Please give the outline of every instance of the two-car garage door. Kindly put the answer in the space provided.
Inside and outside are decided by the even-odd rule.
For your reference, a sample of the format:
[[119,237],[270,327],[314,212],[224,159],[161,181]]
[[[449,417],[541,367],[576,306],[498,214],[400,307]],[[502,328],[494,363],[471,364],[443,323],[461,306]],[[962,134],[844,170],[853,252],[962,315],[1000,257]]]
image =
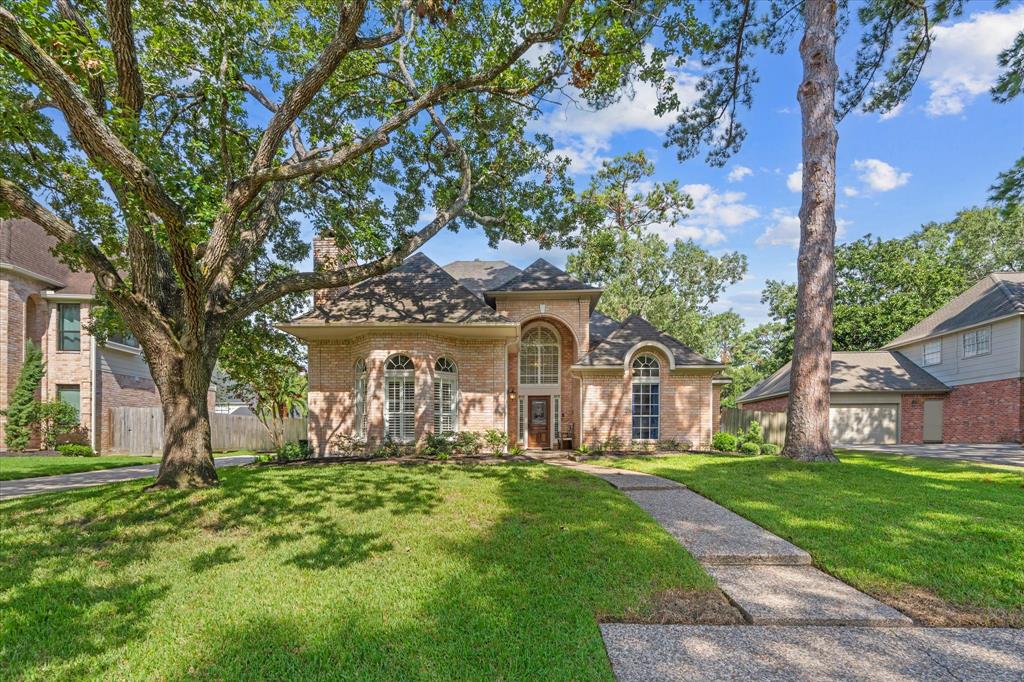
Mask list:
[[830,428],[832,443],[859,444],[897,444],[898,438],[899,404],[859,404],[857,405],[831,405],[830,410]]

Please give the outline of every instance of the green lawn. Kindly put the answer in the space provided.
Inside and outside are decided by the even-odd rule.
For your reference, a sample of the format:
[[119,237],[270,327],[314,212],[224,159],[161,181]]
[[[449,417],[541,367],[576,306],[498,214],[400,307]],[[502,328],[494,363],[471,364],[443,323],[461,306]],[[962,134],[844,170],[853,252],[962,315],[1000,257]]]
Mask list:
[[142,493],[138,482],[0,502],[0,679],[65,679],[612,679],[597,624],[599,618],[649,615],[655,593],[668,588],[713,589],[712,581],[682,548],[625,497],[597,478],[544,465],[488,466],[342,466],[222,469],[222,486],[204,491]]
[[33,477],[99,470],[123,466],[159,463],[159,457],[113,455],[96,457],[29,456],[8,456],[0,457],[0,481],[11,480]]
[[986,609],[1005,610],[996,618],[1024,624],[1024,471],[1008,467],[974,465],[926,459],[840,451],[841,465],[797,463],[777,457],[745,457],[717,455],[688,455],[666,458],[605,459],[601,463],[650,473],[679,481],[809,551],[818,565],[849,583],[910,609],[932,610],[934,595],[965,610]]

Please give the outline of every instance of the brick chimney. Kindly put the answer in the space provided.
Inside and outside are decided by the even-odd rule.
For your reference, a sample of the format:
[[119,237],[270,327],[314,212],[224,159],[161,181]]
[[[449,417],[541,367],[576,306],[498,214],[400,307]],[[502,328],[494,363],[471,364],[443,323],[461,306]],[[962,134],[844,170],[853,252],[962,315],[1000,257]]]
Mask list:
[[[314,271],[333,270],[338,267],[343,252],[338,246],[336,240],[332,237],[315,237],[312,242]],[[341,294],[342,288],[314,289],[314,307],[318,307],[338,298]]]

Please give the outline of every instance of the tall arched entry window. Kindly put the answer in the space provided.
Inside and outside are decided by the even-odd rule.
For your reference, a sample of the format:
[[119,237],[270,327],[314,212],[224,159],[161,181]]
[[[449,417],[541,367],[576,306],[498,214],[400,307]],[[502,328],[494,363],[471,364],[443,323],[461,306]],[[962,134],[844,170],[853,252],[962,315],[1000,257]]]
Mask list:
[[393,355],[385,362],[385,433],[395,441],[410,442],[415,438],[415,388],[414,365],[407,355]]
[[636,356],[632,363],[632,440],[659,440],[660,427],[660,364],[654,356],[646,354]]
[[447,357],[442,357],[435,362],[434,391],[434,431],[438,434],[449,432],[454,432],[458,430],[457,415],[458,386],[456,364]]
[[555,332],[546,327],[538,326],[530,329],[522,337],[519,359],[519,379],[521,385],[557,385],[559,381],[559,340]]
[[366,439],[367,434],[367,412],[366,408],[368,377],[368,372],[365,360],[360,359],[356,361],[354,371],[355,376],[354,397],[354,437],[360,440]]

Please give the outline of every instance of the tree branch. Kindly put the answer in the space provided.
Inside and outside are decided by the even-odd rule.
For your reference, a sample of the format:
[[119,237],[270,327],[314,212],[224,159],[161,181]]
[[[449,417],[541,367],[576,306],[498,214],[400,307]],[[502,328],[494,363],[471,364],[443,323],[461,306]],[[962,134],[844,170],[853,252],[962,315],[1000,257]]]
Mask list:
[[[67,0],[57,0],[56,5],[61,16],[65,19],[75,24],[82,37],[95,45],[88,28],[77,9]],[[90,96],[97,111],[102,112],[106,110],[106,93],[102,77],[87,74],[87,85]]]
[[145,97],[143,82],[139,70],[132,23],[131,0],[107,0],[107,17],[110,30],[109,36],[114,57],[118,83],[118,92],[122,105],[136,117],[141,113]]

